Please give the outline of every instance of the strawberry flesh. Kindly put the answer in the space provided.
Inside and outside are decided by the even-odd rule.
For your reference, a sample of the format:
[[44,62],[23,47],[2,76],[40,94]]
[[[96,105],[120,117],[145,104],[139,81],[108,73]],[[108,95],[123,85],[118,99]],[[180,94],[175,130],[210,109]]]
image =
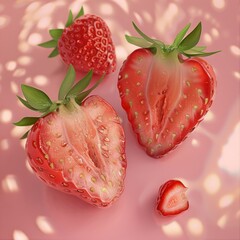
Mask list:
[[26,148],[29,158],[30,164],[36,172],[39,177],[51,186],[62,191],[68,192],[98,206],[107,206],[116,200],[121,194],[123,190],[126,166],[125,153],[125,139],[123,130],[118,117],[112,107],[101,98],[97,96],[91,96],[86,99],[80,107],[75,103],[70,111],[63,106],[61,106],[58,112],[54,112],[39,120],[33,127],[29,135]]
[[130,55],[124,63],[120,71],[118,85],[123,107],[128,114],[128,118],[132,125],[133,130],[137,134],[139,142],[150,156],[157,158],[161,157],[174,148],[186,138],[187,134],[193,130],[197,124],[201,121],[211,105],[214,90],[215,78],[212,68],[204,60],[197,58],[193,58],[180,62],[177,58],[165,57],[164,54],[153,55],[151,51],[147,49],[137,49]]
[[186,193],[187,189],[180,180],[169,180],[160,187],[157,200],[157,206],[156,208],[157,212],[158,212],[164,216],[175,215],[180,213],[188,209],[189,207],[189,203],[186,197]]

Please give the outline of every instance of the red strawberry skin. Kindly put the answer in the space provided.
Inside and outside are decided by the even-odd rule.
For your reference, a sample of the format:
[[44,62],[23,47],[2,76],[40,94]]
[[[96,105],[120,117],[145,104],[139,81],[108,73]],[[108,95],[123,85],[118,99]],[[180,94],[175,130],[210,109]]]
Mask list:
[[125,147],[125,136],[119,119],[112,107],[101,98],[97,96],[90,96],[83,101],[80,107],[75,103],[70,111],[62,105],[57,112],[53,112],[43,118],[40,118],[33,126],[28,136],[26,147],[30,165],[33,169],[38,177],[43,180],[46,184],[58,190],[72,194],[94,205],[101,207],[108,206],[117,200],[123,191],[126,170]]
[[204,117],[212,103],[216,80],[212,67],[205,61],[200,58],[194,57],[179,61],[177,56],[167,56],[162,53],[154,55],[150,50],[141,48],[131,53],[123,64],[119,74],[118,87],[122,105],[126,112],[133,129],[137,136],[139,142],[150,156],[156,158],[160,158],[173,149],[187,137],[187,136]]
[[62,36],[58,39],[58,50],[63,60],[67,65],[72,64],[77,71],[87,72],[92,68],[95,74],[101,74],[114,72],[116,68],[116,59],[115,48],[111,37],[111,33],[106,23],[99,17],[95,15],[90,14],[86,14],[75,20],[73,24],[63,30]]
[[185,193],[187,189],[181,181],[177,180],[170,180],[161,185],[159,189],[156,208],[157,212],[164,216],[176,215],[182,212],[187,210],[189,207],[189,203],[186,197]]

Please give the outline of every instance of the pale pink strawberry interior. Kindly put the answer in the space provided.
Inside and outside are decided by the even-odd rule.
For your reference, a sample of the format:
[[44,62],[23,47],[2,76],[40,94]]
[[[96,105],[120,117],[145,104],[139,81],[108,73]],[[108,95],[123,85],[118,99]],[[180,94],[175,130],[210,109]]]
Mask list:
[[169,212],[176,212],[187,207],[188,201],[186,195],[187,188],[180,186],[175,186],[170,192],[169,190],[165,196],[164,194],[165,199],[163,201],[162,209]]
[[[116,114],[108,104],[99,97],[94,96],[87,99],[80,108],[77,104],[75,110],[70,113],[60,109],[60,113],[54,115],[52,119],[46,118],[44,119],[47,123],[44,130],[40,134],[40,140],[44,151],[52,163],[52,168],[61,171],[65,180],[71,182],[79,189],[85,189],[91,197],[99,198],[104,202],[108,202],[112,200],[122,192],[125,173],[123,166],[125,165],[124,144],[124,140],[123,131],[120,125],[119,119]],[[54,121],[54,127],[50,123]]]

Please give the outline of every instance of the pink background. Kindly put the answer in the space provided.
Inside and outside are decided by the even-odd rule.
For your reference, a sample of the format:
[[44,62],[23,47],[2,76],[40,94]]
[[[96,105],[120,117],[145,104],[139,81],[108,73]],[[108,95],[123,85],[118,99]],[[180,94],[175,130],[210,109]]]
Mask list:
[[[240,189],[239,148],[240,144],[239,97],[240,68],[239,29],[239,17],[240,4],[238,0],[213,0],[209,1],[189,0],[153,0],[145,1],[139,0],[71,1],[63,0],[47,1],[15,0],[1,0],[0,6],[0,107],[0,239],[26,240],[31,239],[51,240],[72,239],[131,239],[136,240],[183,239],[240,239],[239,227],[240,215],[239,193]],[[19,141],[19,137],[25,129],[14,127],[11,123],[31,113],[17,102],[16,94],[20,94],[20,84],[27,83],[44,90],[55,100],[58,88],[67,69],[58,58],[47,60],[49,51],[36,46],[40,42],[48,40],[48,28],[62,26],[66,19],[70,7],[75,14],[82,4],[85,8],[85,12],[99,15],[107,22],[112,32],[117,53],[118,63],[117,72],[110,74],[95,92],[110,102],[123,120],[127,143],[126,150],[128,166],[124,193],[116,204],[106,209],[99,209],[89,205],[74,197],[58,192],[47,187],[36,178],[27,164],[23,141]],[[207,58],[209,63],[213,65],[216,72],[218,84],[214,104],[205,119],[191,135],[176,150],[159,160],[148,157],[138,144],[121,106],[116,85],[119,69],[126,56],[135,48],[126,43],[124,33],[135,34],[131,24],[133,19],[146,33],[170,44],[178,30],[190,22],[195,26],[201,20],[203,24],[203,32],[200,45],[208,45],[208,51],[222,50],[222,52]],[[164,182],[173,178],[181,179],[188,186],[189,210],[175,217],[163,218],[155,213],[154,208],[159,186]]]

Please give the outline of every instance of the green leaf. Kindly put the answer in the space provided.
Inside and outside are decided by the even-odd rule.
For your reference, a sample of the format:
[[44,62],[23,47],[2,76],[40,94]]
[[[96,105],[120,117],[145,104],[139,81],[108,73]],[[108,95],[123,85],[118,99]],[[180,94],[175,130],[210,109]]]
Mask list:
[[134,22],[132,22],[133,25],[135,29],[140,36],[142,36],[142,38],[151,43],[156,44],[162,48],[163,46],[164,48],[164,43],[158,40],[156,42],[156,40],[149,37],[140,30]]
[[222,51],[208,52],[196,52],[198,51],[192,52],[188,52],[186,51],[182,53],[184,54],[184,55],[188,57],[204,57],[209,56],[215,54],[219,52],[220,52]]
[[82,6],[80,10],[74,19],[75,20],[80,17],[84,15],[84,10]]
[[30,130],[26,132],[20,139],[22,140],[26,138],[27,138],[28,134],[29,134]]
[[183,39],[179,45],[179,49],[181,52],[192,48],[197,45],[197,44],[199,41],[201,34],[202,27],[201,25],[201,21],[192,32]]
[[172,45],[173,46],[177,48],[178,47],[180,43],[183,39],[189,29],[191,25],[190,23],[186,25],[177,35]]
[[75,78],[75,71],[72,65],[70,65],[68,69],[67,73],[61,85],[59,90],[58,97],[59,100],[63,100],[67,94],[70,90],[73,85]]
[[19,96],[17,96],[17,97],[25,107],[29,108],[29,109],[34,111],[38,111],[38,110],[34,108],[24,99]]
[[195,46],[191,49],[193,50],[198,51],[204,51],[206,48],[206,46]]
[[47,109],[51,106],[52,102],[48,96],[42,91],[33,87],[32,87],[25,85],[21,85],[22,91],[25,98],[31,107],[40,111],[42,110],[43,111]]
[[49,33],[53,39],[57,41],[62,35],[63,31],[63,29],[52,29],[48,31],[50,32]]
[[89,89],[85,91],[80,93],[80,94],[75,97],[75,102],[76,100],[77,104],[81,104],[81,103],[83,100],[84,99],[100,84],[104,78],[105,74],[103,74],[101,78],[96,82],[94,86]]
[[73,15],[71,10],[70,9],[67,21],[65,25],[65,27],[69,27],[73,22]]
[[75,97],[80,93],[87,88],[90,83],[91,80],[93,75],[93,70],[90,70],[80,81],[73,86],[67,94],[67,97],[73,97],[71,96]]
[[19,121],[15,123],[13,123],[14,125],[19,126],[30,126],[37,122],[39,118],[40,117],[25,117],[23,118]]
[[55,48],[57,45],[57,41],[53,39],[52,40],[38,44],[38,46],[46,48]]
[[152,42],[151,44],[150,42],[145,40],[146,39],[131,36],[125,35],[126,40],[129,42],[129,43],[142,48],[148,48],[152,46]]
[[48,57],[51,58],[57,56],[59,53],[58,49],[56,46],[53,51],[52,51]]

